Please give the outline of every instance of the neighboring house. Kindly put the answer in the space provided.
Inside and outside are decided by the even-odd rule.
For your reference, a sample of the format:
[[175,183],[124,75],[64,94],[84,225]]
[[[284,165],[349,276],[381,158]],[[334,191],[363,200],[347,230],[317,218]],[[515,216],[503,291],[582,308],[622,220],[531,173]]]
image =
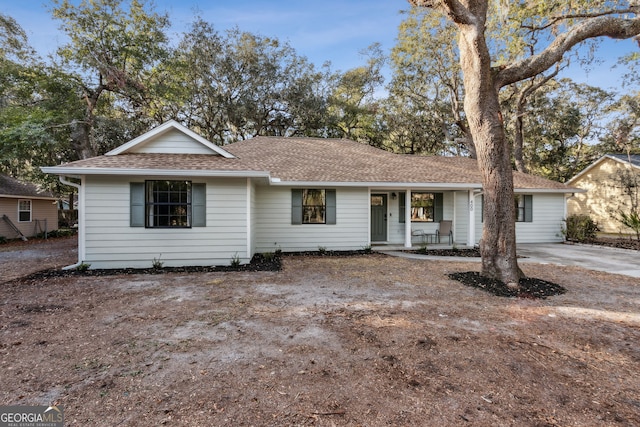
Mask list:
[[[619,210],[629,211],[630,207],[629,195],[624,194],[619,178],[621,173],[630,173],[640,178],[640,155],[612,154],[607,154],[594,162],[566,183],[568,185],[580,188],[586,191],[568,199],[568,214],[588,215],[596,222],[603,233],[635,233],[624,226],[614,217]],[[636,187],[632,192],[637,197],[640,190]]]
[[50,232],[58,229],[58,212],[56,198],[49,193],[42,192],[33,184],[25,183],[11,177],[0,174],[0,236],[9,239],[20,238],[21,236],[30,237],[46,232]]
[[[400,155],[345,139],[259,137],[219,147],[174,121],[170,121],[102,156],[42,169],[47,173],[58,174],[64,182],[74,181],[79,190],[79,261],[90,264],[91,268],[150,267],[156,258],[166,266],[204,265],[228,265],[235,257],[245,264],[259,252],[318,250],[356,250],[379,244],[401,244],[408,247],[421,241],[411,233],[417,229],[434,234],[440,220],[452,220],[455,244],[474,246],[482,235],[481,180],[476,161],[468,158]],[[574,192],[563,184],[515,172],[515,185],[519,203],[518,242],[558,242],[564,240],[561,231],[566,208],[565,196]]]

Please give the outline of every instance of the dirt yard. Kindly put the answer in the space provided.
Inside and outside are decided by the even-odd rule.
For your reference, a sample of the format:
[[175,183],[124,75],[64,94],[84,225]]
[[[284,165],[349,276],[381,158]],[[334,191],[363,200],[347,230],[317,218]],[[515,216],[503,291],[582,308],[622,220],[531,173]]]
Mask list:
[[[39,243],[0,248],[0,404],[62,404],[67,426],[272,426],[295,425],[332,426],[516,426],[640,426],[640,284],[638,279],[572,268],[523,264],[524,273],[565,286],[567,293],[541,300],[496,297],[446,278],[448,273],[475,270],[480,264],[410,260],[377,255],[346,257],[285,257],[282,271],[64,277],[34,280],[15,279],[37,269],[74,263],[74,239],[42,244],[49,256],[36,256]],[[22,250],[35,252],[16,256]]]

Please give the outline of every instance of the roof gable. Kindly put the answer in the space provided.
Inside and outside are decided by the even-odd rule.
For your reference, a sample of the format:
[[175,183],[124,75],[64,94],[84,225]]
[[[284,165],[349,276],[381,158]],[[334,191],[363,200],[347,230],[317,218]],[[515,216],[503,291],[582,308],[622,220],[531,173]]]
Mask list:
[[624,163],[629,163],[634,166],[640,168],[640,155],[634,154],[636,155],[618,154],[607,154],[608,157],[612,158]]
[[111,156],[123,154],[195,154],[214,155],[221,156],[225,158],[233,158],[234,156],[201,136],[173,120],[171,120],[106,153],[107,156]]
[[633,166],[640,169],[640,155],[633,155],[629,156],[625,154],[606,154],[595,161],[588,166],[583,170],[569,180],[567,181],[567,185],[572,185],[591,170],[605,162],[609,161],[613,161]]

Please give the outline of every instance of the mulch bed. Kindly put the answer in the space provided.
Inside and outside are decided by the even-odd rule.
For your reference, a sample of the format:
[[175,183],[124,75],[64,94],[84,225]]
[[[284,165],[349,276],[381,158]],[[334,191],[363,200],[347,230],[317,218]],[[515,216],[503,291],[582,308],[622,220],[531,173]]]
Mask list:
[[191,266],[175,267],[141,268],[101,269],[78,268],[69,270],[51,269],[42,270],[20,278],[15,280],[28,281],[56,277],[85,276],[101,276],[139,274],[193,273],[220,272],[229,272],[236,271],[240,272],[275,271],[280,271],[282,267],[282,256],[309,256],[332,257],[341,257],[371,254],[372,250],[362,249],[364,250],[340,251],[315,251],[293,252],[283,253],[279,251],[274,253],[259,253],[254,255],[250,263],[236,266],[231,265],[225,266]]
[[24,281],[30,281],[40,279],[56,277],[85,276],[104,276],[117,275],[140,274],[192,273],[220,272],[237,271],[277,271],[281,270],[282,262],[280,254],[264,255],[266,254],[255,254],[249,264],[245,264],[236,266],[195,266],[173,267],[147,268],[97,269],[72,269],[68,270],[52,269],[42,270],[15,280]]
[[470,257],[479,257],[481,256],[480,252],[478,248],[467,248],[461,249],[457,248],[445,249],[428,249],[423,248],[415,250],[407,250],[403,252],[419,254],[423,255],[438,256]]
[[607,238],[603,237],[598,239],[576,242],[570,241],[567,243],[579,243],[595,245],[600,246],[604,246],[616,248],[623,249],[635,250],[640,251],[640,240],[631,237],[625,238]]
[[522,278],[519,282],[519,288],[515,289],[510,288],[505,284],[498,280],[482,276],[479,272],[470,271],[466,272],[450,273],[448,277],[465,285],[483,290],[497,296],[504,297],[514,297],[534,299],[545,299],[550,296],[559,295],[566,293],[566,289],[559,285],[539,279],[533,278]]

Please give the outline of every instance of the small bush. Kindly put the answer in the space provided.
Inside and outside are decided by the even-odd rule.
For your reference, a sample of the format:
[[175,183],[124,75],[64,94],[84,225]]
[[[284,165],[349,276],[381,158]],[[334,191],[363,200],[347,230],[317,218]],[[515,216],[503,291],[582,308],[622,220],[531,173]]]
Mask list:
[[241,264],[241,261],[239,255],[236,253],[231,259],[230,266],[234,268],[239,268]]
[[640,241],[640,213],[633,211],[628,213],[624,212],[619,212],[619,219],[622,224],[627,227],[633,230],[636,234],[637,239]]
[[[65,237],[72,236],[76,234],[77,234],[77,230],[73,229],[69,229],[61,228],[47,233],[47,236],[51,238],[58,237]],[[42,236],[43,238],[44,236],[44,232]]]
[[161,256],[161,253],[160,256],[157,258],[154,257],[152,263],[152,267],[155,269],[162,269],[164,263],[160,260]]
[[597,237],[597,233],[599,229],[596,222],[595,222],[587,215],[571,215],[565,220],[566,226],[564,232],[566,240],[582,242],[593,240]]
[[8,243],[8,239],[4,236],[0,236],[0,244],[3,244]]
[[81,264],[76,267],[76,270],[80,272],[85,272],[89,269],[91,264],[90,264],[83,262]]

